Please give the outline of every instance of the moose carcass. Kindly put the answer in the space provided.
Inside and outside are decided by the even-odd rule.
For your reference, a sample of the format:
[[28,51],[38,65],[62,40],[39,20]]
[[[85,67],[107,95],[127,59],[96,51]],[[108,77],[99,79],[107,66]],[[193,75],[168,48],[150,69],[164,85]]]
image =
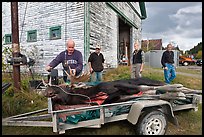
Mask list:
[[[44,93],[45,97],[51,97],[53,102],[57,104],[66,105],[71,105],[82,104],[91,103],[92,98],[93,99],[97,97],[95,96],[106,96],[103,102],[103,104],[116,102],[120,102],[121,96],[124,95],[131,95],[136,94],[142,91],[143,90],[147,90],[153,87],[150,86],[162,86],[166,84],[164,83],[159,81],[153,80],[146,78],[140,78],[136,79],[128,79],[105,82],[102,82],[94,86],[76,88],[76,87],[69,86],[63,85],[48,85]],[[148,87],[143,88],[143,85],[145,85]]]

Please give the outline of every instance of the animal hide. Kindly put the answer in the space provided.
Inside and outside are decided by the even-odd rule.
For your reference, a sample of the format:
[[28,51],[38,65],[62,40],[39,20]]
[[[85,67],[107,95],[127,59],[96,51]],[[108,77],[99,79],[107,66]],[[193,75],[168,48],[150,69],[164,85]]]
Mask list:
[[51,97],[54,104],[68,105],[72,105],[83,104],[91,103],[91,99],[96,98],[95,96],[99,93],[104,93],[108,96],[106,97],[102,104],[112,103],[116,102],[120,102],[120,99],[125,100],[120,98],[122,97],[124,95],[129,95],[138,94],[142,89],[141,90],[141,85],[154,86],[162,86],[166,84],[164,83],[156,80],[152,80],[147,78],[139,78],[135,79],[128,79],[105,82],[102,82],[94,86],[93,86],[86,88],[72,88],[68,86],[52,85],[48,86],[43,94],[47,97]]

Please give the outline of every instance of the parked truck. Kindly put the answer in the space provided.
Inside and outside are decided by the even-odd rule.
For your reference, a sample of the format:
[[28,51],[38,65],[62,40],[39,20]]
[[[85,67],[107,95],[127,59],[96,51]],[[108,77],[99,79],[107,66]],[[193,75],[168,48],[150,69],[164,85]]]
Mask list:
[[183,56],[179,56],[179,64],[184,65],[182,66],[194,65],[196,62],[197,61],[189,57]]

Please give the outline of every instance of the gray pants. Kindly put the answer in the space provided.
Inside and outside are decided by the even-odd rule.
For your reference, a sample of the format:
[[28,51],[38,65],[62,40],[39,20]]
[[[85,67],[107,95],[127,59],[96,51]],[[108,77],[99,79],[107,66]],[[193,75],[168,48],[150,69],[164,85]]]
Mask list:
[[131,78],[138,78],[142,77],[141,72],[140,74],[141,63],[136,63],[138,64],[132,64],[131,73]]

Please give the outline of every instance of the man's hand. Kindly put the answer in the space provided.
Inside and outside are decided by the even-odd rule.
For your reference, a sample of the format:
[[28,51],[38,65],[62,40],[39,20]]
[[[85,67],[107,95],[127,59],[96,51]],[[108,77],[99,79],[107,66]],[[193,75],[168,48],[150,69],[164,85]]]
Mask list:
[[140,73],[142,73],[142,71],[144,70],[140,69]]
[[45,70],[49,72],[51,71],[52,67],[48,65],[49,66],[46,66]]
[[168,70],[168,68],[166,67],[163,68],[166,70]]
[[94,72],[93,71],[92,67],[91,69],[90,67],[90,73]]
[[69,71],[71,76],[75,76],[76,74],[76,69],[71,69],[70,65],[69,67]]
[[71,69],[71,75],[74,76],[76,75],[76,69]]

